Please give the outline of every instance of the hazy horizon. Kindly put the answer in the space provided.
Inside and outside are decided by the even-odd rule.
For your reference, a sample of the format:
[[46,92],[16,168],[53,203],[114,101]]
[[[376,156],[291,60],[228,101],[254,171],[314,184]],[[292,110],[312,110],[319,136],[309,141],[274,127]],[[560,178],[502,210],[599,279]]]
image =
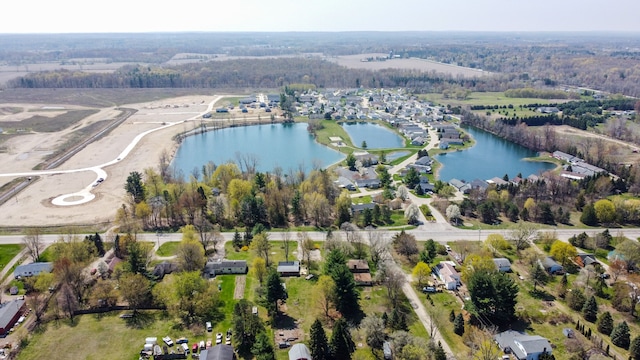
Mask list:
[[113,0],[101,6],[88,7],[86,2],[75,0],[44,1],[37,0],[29,2],[10,2],[3,5],[4,20],[0,24],[0,34],[121,33],[227,32],[458,32],[618,32],[629,33],[640,32],[640,23],[636,17],[640,10],[640,3],[636,0],[615,0],[608,3],[606,9],[617,9],[607,16],[601,0],[576,0],[524,2],[509,0],[460,0],[454,1],[400,0],[393,3],[378,1],[351,0],[347,2],[338,0],[308,1],[274,0],[268,2],[255,0],[240,0],[232,4],[203,3],[195,0],[184,0],[170,7],[158,2]]

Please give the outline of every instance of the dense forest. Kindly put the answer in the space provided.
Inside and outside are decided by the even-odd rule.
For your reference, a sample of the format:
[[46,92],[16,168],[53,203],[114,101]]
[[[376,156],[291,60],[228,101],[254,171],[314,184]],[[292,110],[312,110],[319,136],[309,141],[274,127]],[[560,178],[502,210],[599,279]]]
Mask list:
[[[640,45],[636,37],[626,34],[579,34],[565,33],[523,34],[403,32],[395,33],[357,33],[321,33],[226,33],[162,34],[72,34],[58,36],[54,38],[36,35],[0,35],[0,62],[10,66],[41,62],[57,62],[61,64],[81,61],[127,62],[147,65],[122,68],[114,74],[101,74],[54,72],[43,75],[33,74],[10,85],[16,87],[177,87],[277,87],[289,80],[284,73],[298,82],[307,75],[307,81],[321,87],[353,87],[358,83],[364,86],[379,87],[403,86],[419,91],[438,91],[451,86],[458,86],[477,91],[502,91],[512,88],[530,88],[576,86],[640,97]],[[402,57],[415,57],[489,71],[495,75],[469,80],[464,80],[418,71],[382,70],[374,73],[331,66],[320,60],[324,57],[372,53],[387,54],[391,52]],[[186,54],[200,54],[234,56],[290,56],[308,60],[308,66],[282,59],[219,62],[180,67],[165,66],[177,54]],[[223,71],[229,73],[226,77],[219,76]]]

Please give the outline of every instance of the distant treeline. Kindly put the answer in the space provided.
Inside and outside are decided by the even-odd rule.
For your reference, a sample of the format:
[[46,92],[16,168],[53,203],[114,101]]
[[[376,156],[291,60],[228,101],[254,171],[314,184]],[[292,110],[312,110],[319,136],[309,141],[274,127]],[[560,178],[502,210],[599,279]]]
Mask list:
[[455,78],[444,74],[428,73],[410,70],[389,69],[377,71],[361,69],[350,69],[331,62],[315,59],[289,58],[275,59],[248,59],[194,63],[176,66],[125,66],[112,73],[102,73],[62,70],[31,73],[23,77],[10,81],[7,86],[15,88],[278,88],[290,84],[312,84],[322,88],[341,87],[345,88],[362,86],[369,87],[404,87],[421,91],[440,91],[450,86],[472,86],[475,80]]
[[497,119],[507,125],[515,126],[521,123],[525,123],[529,126],[543,126],[547,124],[552,125],[565,125],[584,130],[591,126],[595,126],[596,124],[604,122],[604,117],[597,117],[586,114],[576,118],[577,117],[564,116],[560,117],[555,114],[550,114],[526,117],[501,118]]
[[540,89],[528,88],[522,88],[520,89],[510,89],[504,92],[504,96],[510,98],[529,98],[552,99],[579,99],[580,95],[578,93],[559,90]]

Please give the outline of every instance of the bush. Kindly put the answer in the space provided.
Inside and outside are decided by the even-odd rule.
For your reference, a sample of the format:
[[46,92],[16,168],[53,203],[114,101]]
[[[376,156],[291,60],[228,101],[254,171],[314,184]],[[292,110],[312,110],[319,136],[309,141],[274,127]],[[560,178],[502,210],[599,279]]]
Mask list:
[[245,252],[249,250],[249,247],[245,245],[245,247],[244,245],[241,249],[241,251]]

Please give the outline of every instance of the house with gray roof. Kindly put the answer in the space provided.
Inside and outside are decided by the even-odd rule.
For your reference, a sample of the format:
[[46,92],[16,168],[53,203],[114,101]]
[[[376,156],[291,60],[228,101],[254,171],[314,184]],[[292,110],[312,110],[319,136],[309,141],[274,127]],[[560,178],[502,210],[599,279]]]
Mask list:
[[529,335],[516,331],[508,330],[494,336],[494,339],[500,348],[506,353],[511,353],[519,360],[538,360],[540,356],[545,353],[552,354],[552,348],[547,338],[537,335]]
[[15,324],[23,313],[25,309],[25,300],[14,300],[0,305],[0,338],[6,337],[9,331]]
[[511,270],[511,264],[508,258],[494,258],[493,261],[496,266],[497,270],[501,272],[510,272]]
[[279,262],[277,267],[277,271],[280,276],[300,276],[300,266],[299,261],[294,261],[286,262],[280,261],[282,262]]
[[53,263],[49,262],[35,262],[30,264],[20,265],[16,267],[13,274],[16,279],[27,277],[35,276],[41,273],[45,272],[50,273],[53,269]]
[[289,360],[312,360],[312,358],[309,350],[304,343],[295,343],[288,352]]
[[541,260],[539,260],[539,264],[549,273],[552,274],[561,273],[563,270],[563,266],[556,262],[552,257],[548,256]]
[[207,349],[201,350],[200,354],[199,359],[204,360],[235,360],[236,358],[233,347],[231,345],[219,344]]
[[248,269],[247,264],[245,260],[233,260],[219,259],[221,260],[207,262],[204,269],[204,276],[208,278],[212,278],[217,275],[224,274],[246,274]]

